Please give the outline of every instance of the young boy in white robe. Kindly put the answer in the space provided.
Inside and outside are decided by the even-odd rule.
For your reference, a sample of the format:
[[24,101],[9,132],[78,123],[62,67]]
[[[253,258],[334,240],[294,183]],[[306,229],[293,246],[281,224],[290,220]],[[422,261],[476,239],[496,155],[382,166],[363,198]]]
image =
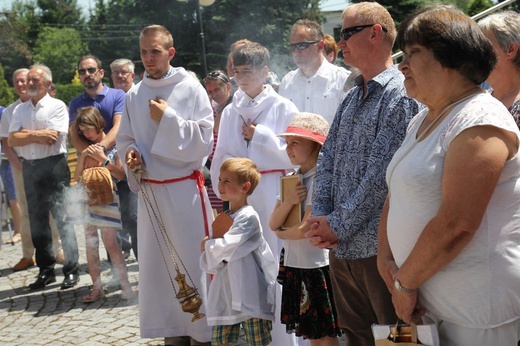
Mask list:
[[274,319],[276,274],[278,269],[277,263],[263,235],[259,217],[252,206],[248,205],[247,199],[258,185],[261,175],[256,165],[251,160],[244,158],[230,158],[221,165],[219,178],[218,189],[223,201],[229,201],[230,209],[226,212],[232,220],[230,228],[222,235],[215,227],[217,219],[213,225],[212,238],[205,237],[201,244],[200,266],[202,271],[214,275],[209,287],[209,291],[205,300],[208,325],[212,326],[211,345],[226,345],[237,342],[240,328],[244,330],[248,345],[261,346],[270,344],[272,340],[271,335],[272,323]]
[[[284,132],[293,117],[298,111],[295,105],[289,100],[279,95],[271,86],[264,83],[269,71],[268,65],[270,58],[268,49],[257,43],[248,43],[235,50],[232,56],[235,79],[239,87],[234,95],[232,103],[225,108],[222,114],[219,129],[218,140],[213,157],[211,169],[211,177],[213,186],[218,186],[220,167],[225,160],[231,157],[249,158],[257,165],[262,175],[262,179],[254,193],[249,197],[248,201],[258,214],[263,230],[269,230],[268,222],[270,215],[276,204],[276,197],[279,193],[279,179],[287,173],[293,166],[285,152],[286,142],[276,134]],[[296,345],[294,335],[287,334],[283,325],[279,323],[279,316],[273,327],[273,344],[287,346]],[[263,235],[277,258],[281,249],[281,241],[275,236],[274,232],[267,232]],[[281,288],[278,286],[277,299],[277,306],[281,305]]]

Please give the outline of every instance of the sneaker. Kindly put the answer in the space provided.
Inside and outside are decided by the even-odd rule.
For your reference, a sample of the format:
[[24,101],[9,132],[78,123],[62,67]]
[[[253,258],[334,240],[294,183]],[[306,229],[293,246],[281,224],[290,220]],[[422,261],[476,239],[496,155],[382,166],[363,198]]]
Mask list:
[[30,267],[35,265],[35,262],[33,258],[23,258],[13,267],[13,271],[21,271],[26,269]]

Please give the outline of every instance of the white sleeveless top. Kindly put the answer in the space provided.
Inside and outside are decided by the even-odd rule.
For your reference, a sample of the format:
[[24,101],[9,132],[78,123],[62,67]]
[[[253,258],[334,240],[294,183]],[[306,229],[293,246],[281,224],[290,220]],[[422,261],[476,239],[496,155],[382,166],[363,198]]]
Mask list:
[[[515,157],[507,161],[479,228],[473,238],[456,259],[432,277],[419,288],[419,301],[434,318],[471,328],[491,328],[520,318],[520,152]],[[501,103],[488,94],[478,94],[455,107],[433,132],[420,142],[416,142],[417,132],[428,110],[421,111],[410,123],[407,136],[401,147],[395,154],[387,170],[387,182],[390,192],[390,207],[387,226],[389,243],[397,266],[401,266],[408,256],[425,226],[437,213],[441,200],[441,183],[446,153],[452,140],[466,129],[481,125],[491,125],[514,133],[520,138],[518,128],[508,111]]]

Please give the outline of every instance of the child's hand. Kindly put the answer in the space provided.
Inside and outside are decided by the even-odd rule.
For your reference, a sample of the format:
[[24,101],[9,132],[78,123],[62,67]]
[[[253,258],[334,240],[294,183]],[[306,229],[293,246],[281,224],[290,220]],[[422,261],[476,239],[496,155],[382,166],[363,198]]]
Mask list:
[[242,132],[244,139],[248,142],[250,142],[252,139],[255,131],[256,125],[252,123],[250,119],[248,119],[247,124],[243,124],[242,127]]
[[201,243],[201,248],[200,246],[201,252],[201,253],[205,251],[205,244],[208,239],[209,241],[209,236],[205,236],[207,237],[204,237]]
[[103,147],[96,144],[91,144],[93,145],[90,145],[85,149],[83,153],[85,153],[90,157],[98,161],[98,162],[102,162],[106,161],[107,158],[104,152],[104,151]]
[[292,205],[300,204],[302,202],[306,199],[307,193],[305,185],[302,185],[299,181],[296,186],[294,191],[288,195],[288,202]]

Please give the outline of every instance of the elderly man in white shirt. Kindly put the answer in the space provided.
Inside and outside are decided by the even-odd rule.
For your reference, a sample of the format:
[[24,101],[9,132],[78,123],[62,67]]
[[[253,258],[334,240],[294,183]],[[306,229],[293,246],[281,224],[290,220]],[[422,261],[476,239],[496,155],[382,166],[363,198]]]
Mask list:
[[290,47],[293,57],[298,69],[289,72],[284,77],[279,88],[279,94],[291,100],[297,107],[300,112],[310,112],[322,115],[331,125],[338,107],[348,89],[346,85],[347,79],[350,74],[348,70],[330,63],[323,57],[324,41],[324,35],[319,24],[310,20],[303,19],[296,22],[291,28]]
[[53,215],[59,231],[65,255],[65,262],[63,268],[64,278],[61,288],[66,289],[74,286],[79,282],[78,249],[75,233],[71,225],[64,221],[65,208],[63,204],[64,190],[70,185],[70,174],[66,157],[67,149],[68,113],[66,105],[60,100],[51,97],[47,92],[52,82],[52,75],[50,70],[46,65],[37,64],[32,66],[27,75],[28,87],[28,92],[31,97],[30,101],[20,104],[15,108],[9,129],[8,144],[13,147],[17,147],[17,151],[23,159],[23,177],[28,207],[32,238],[36,253],[36,263],[40,269],[39,274],[35,282],[29,285],[29,289],[34,290],[43,288],[47,285],[56,281],[54,270],[56,260],[52,250],[52,238],[49,223],[49,211]]

